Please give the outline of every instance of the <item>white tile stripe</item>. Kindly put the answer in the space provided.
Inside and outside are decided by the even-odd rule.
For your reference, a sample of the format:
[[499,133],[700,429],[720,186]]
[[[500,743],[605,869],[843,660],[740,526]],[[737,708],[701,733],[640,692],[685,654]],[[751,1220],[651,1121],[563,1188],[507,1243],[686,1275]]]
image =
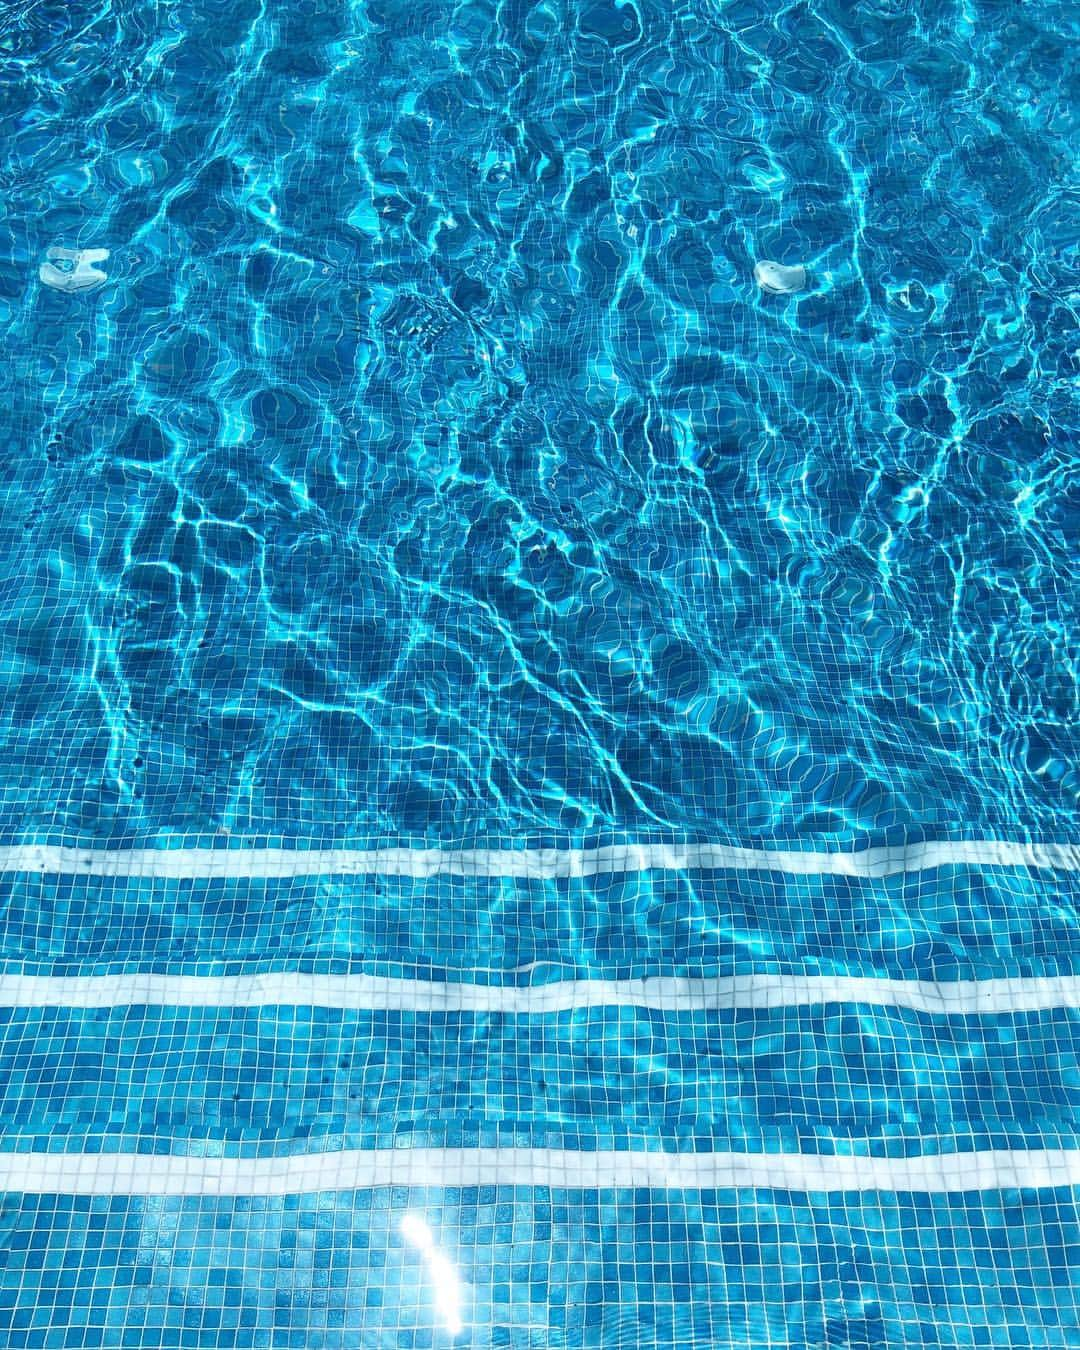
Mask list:
[[865,977],[786,975],[746,975],[708,978],[662,977],[620,980],[576,979],[529,986],[490,986],[363,975],[321,975],[281,972],[228,976],[187,976],[133,972],[95,976],[0,975],[0,1007],[106,1008],[133,1005],[230,1008],[288,1005],[353,1010],[398,1010],[427,1013],[453,1012],[539,1015],[604,1006],[629,1006],[676,1012],[719,1009],[760,1009],[854,1003],[953,1015],[1010,1014],[1057,1008],[1080,1008],[1080,975],[939,982]]
[[876,878],[952,865],[979,867],[1029,867],[1080,871],[1080,844],[1030,843],[986,840],[982,841],[942,841],[844,851],[817,852],[795,849],[758,849],[718,844],[631,844],[569,849],[520,849],[382,848],[378,849],[198,848],[93,849],[47,845],[12,845],[0,847],[0,872],[16,872],[180,879],[277,878],[359,875],[398,875],[423,878],[441,874],[495,878],[551,879],[660,870],[713,870],[724,869]]
[[388,1186],[449,1187],[492,1185],[592,1189],[639,1187],[666,1189],[762,1188],[802,1192],[884,1191],[937,1193],[1080,1185],[1080,1150],[1007,1150],[880,1158],[804,1154],[668,1153],[649,1151],[576,1151],[548,1148],[417,1148],[338,1152],[257,1159],[119,1154],[0,1153],[0,1191],[73,1195],[272,1196]]

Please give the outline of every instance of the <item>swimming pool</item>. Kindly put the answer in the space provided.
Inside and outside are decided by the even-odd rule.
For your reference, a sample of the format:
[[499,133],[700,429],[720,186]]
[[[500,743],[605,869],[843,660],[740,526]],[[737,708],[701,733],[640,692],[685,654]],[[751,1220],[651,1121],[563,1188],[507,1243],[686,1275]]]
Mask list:
[[7,433],[0,500],[0,1345],[25,1350],[358,1350],[365,1346],[785,1348],[1080,1346],[1080,863],[1076,569],[1080,251],[1077,14],[1067,3],[524,0],[434,5],[422,0],[16,0],[0,12],[0,404]]

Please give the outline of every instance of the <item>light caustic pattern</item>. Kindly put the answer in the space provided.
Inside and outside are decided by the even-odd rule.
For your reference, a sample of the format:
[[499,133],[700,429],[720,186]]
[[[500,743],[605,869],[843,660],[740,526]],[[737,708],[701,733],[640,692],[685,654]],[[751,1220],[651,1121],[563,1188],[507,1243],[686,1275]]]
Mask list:
[[[574,4],[260,3],[53,5],[33,0],[5,12],[0,384],[11,445],[0,504],[3,588],[0,825],[9,838],[66,842],[177,834],[365,844],[557,844],[593,836],[755,842],[926,834],[1067,839],[1080,791],[1075,759],[1077,598],[1071,580],[1077,404],[1076,45],[1070,4],[860,4],[811,6]],[[73,294],[41,285],[38,268],[55,247],[109,250],[106,283]],[[767,295],[753,279],[760,258],[806,266],[807,286],[792,296]]]
[[0,486],[0,1343],[15,1350],[577,1350],[1074,1349],[1080,1342],[1080,884],[1077,533],[1080,37],[1072,4],[962,0],[428,3],[424,0],[18,0],[0,9],[0,412],[8,438]]

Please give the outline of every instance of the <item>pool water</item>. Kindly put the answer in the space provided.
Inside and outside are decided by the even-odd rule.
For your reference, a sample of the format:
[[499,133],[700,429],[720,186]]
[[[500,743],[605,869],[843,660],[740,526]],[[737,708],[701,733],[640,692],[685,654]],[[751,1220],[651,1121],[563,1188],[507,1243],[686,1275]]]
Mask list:
[[[0,1345],[29,1350],[359,1350],[367,1347],[1028,1348],[1080,1346],[1080,600],[1075,561],[1080,519],[1080,18],[1065,0],[824,0],[776,7],[749,1],[11,0],[0,27],[0,712]],[[777,295],[754,278],[761,261],[805,270],[802,286]]]

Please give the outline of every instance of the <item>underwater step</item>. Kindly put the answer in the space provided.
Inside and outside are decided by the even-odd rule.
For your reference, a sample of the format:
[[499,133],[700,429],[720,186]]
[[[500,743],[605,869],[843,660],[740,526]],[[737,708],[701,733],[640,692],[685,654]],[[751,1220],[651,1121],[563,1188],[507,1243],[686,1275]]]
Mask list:
[[108,279],[106,272],[95,266],[109,259],[109,250],[104,248],[72,249],[53,245],[46,251],[46,259],[39,267],[39,280],[51,288],[68,292],[83,291],[99,286]]

